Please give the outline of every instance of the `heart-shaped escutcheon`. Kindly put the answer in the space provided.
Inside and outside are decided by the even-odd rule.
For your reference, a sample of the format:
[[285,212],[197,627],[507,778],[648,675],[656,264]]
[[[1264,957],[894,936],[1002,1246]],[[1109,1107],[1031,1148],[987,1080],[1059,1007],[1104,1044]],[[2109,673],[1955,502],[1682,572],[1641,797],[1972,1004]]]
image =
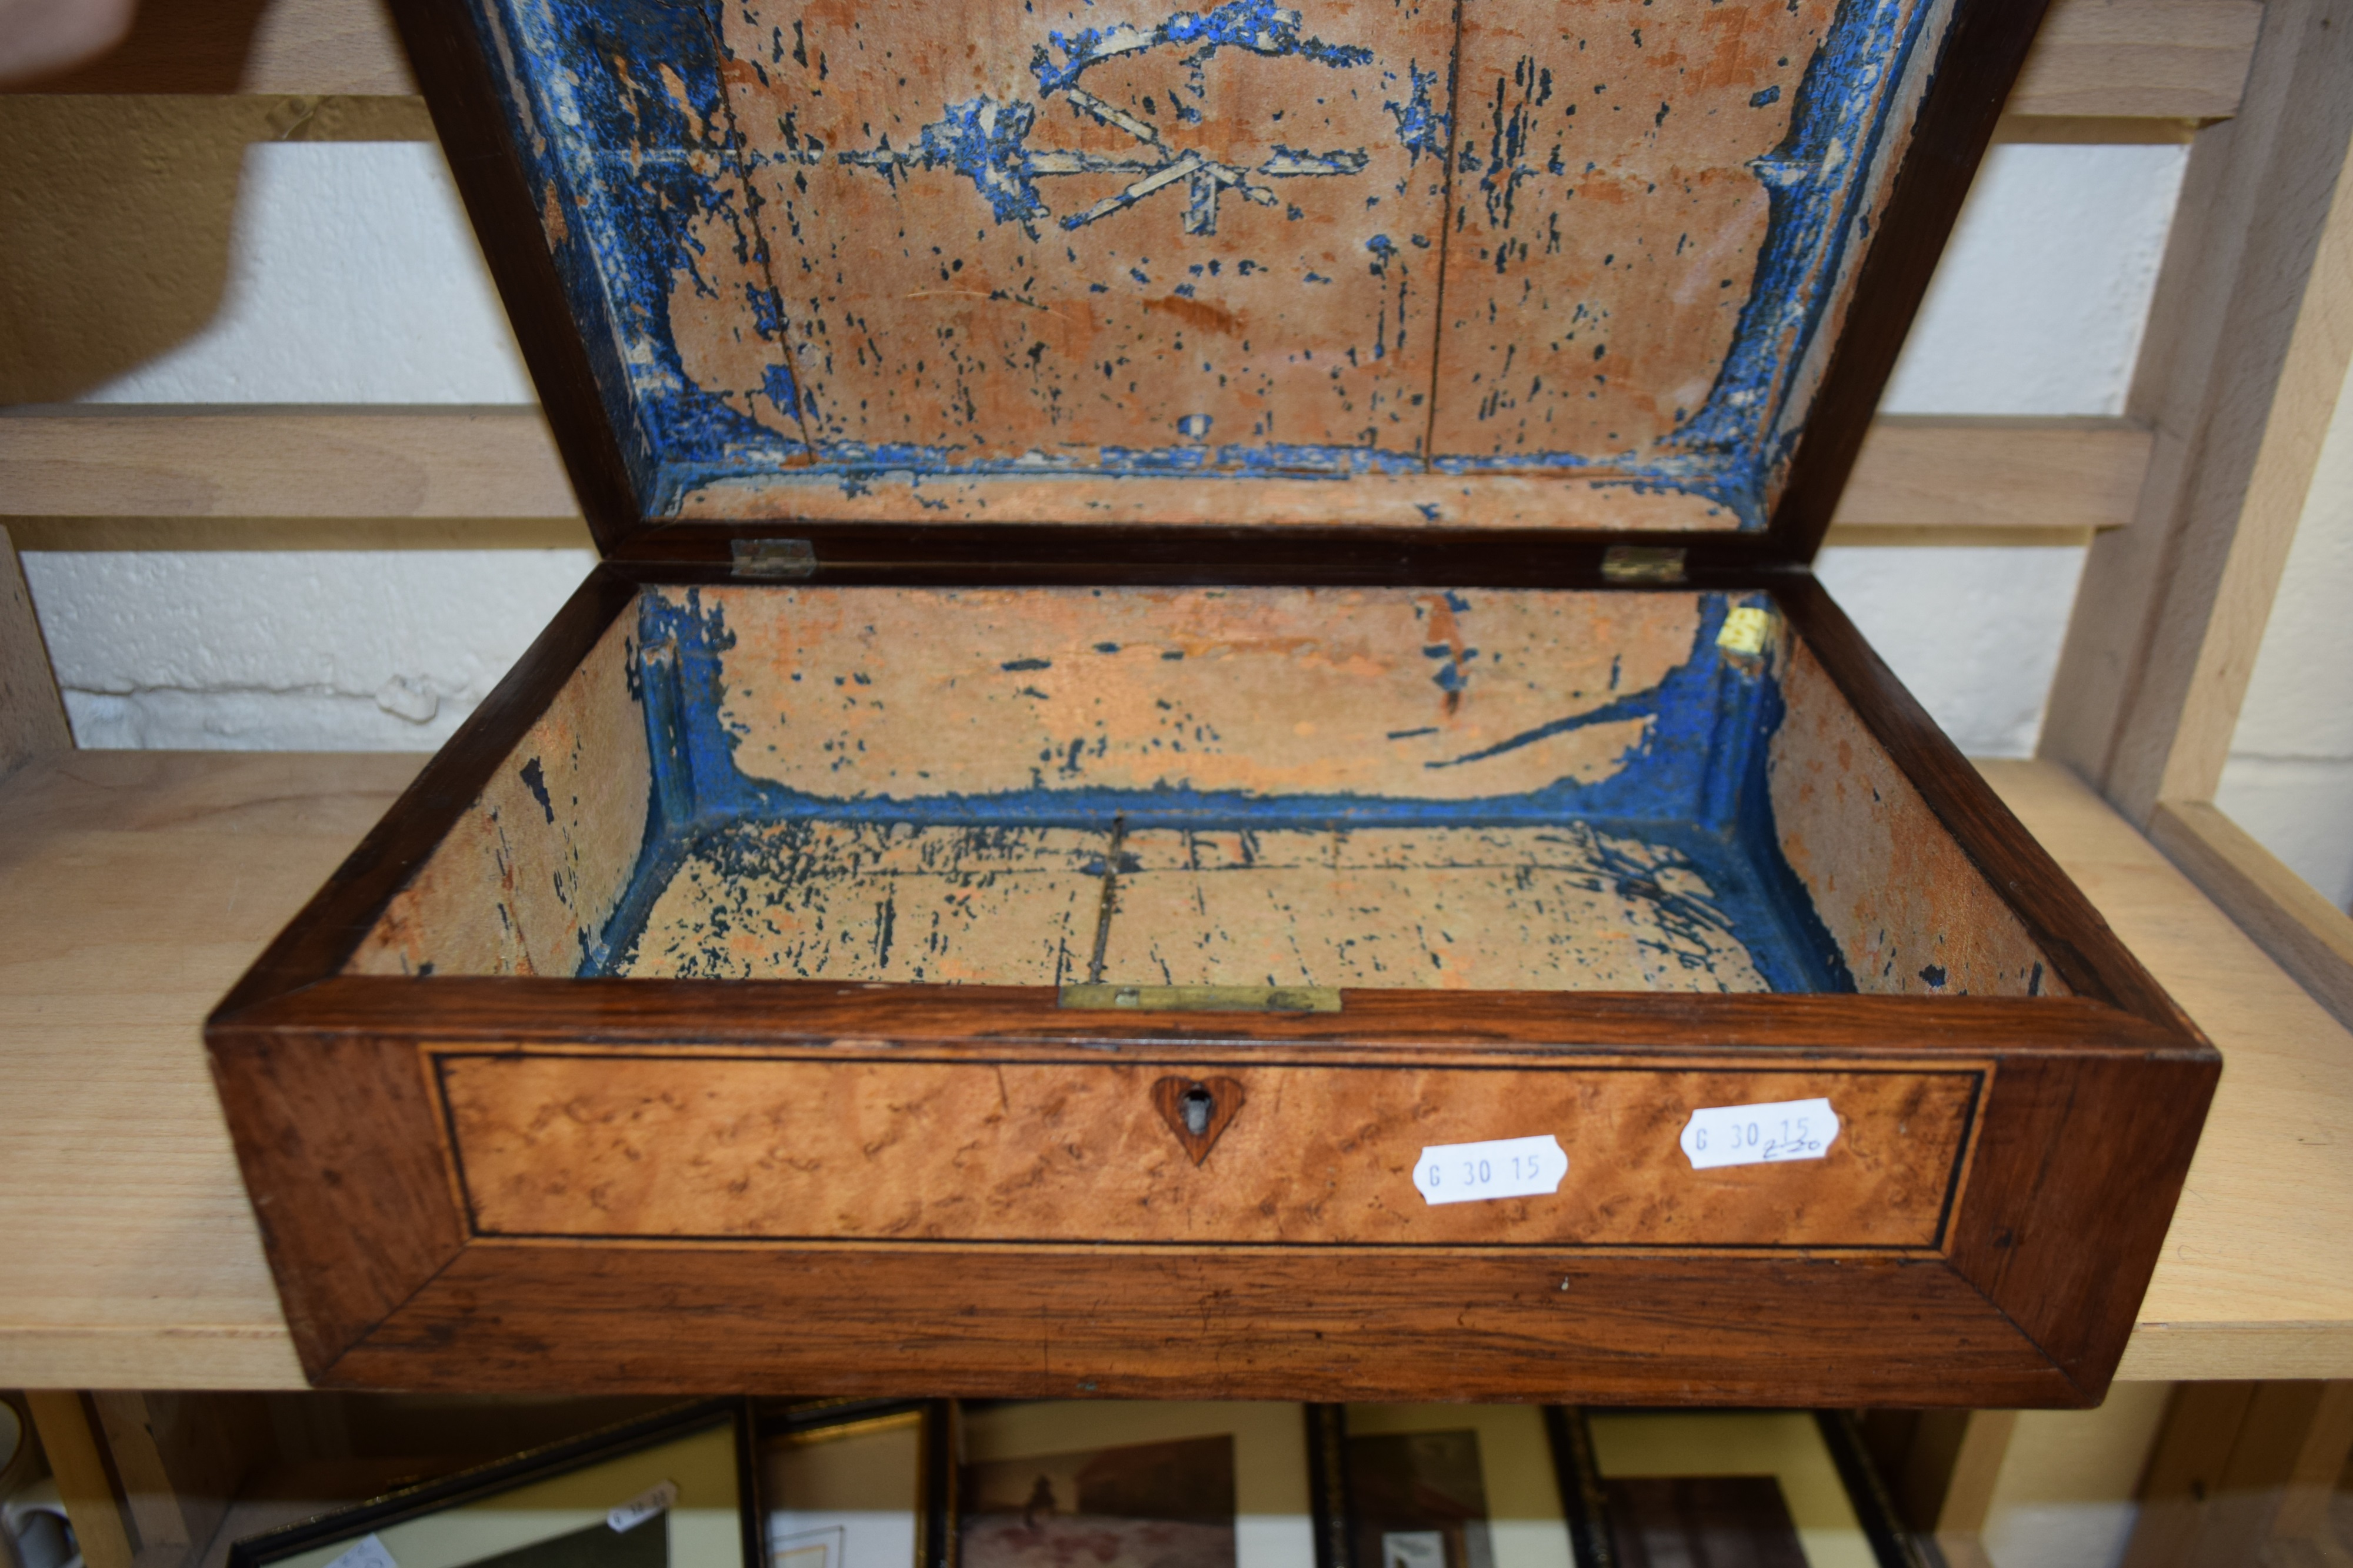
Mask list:
[[1153,1102],[1197,1166],[1201,1164],[1244,1103],[1243,1087],[1238,1080],[1225,1076],[1198,1080],[1172,1076],[1156,1080],[1150,1090]]

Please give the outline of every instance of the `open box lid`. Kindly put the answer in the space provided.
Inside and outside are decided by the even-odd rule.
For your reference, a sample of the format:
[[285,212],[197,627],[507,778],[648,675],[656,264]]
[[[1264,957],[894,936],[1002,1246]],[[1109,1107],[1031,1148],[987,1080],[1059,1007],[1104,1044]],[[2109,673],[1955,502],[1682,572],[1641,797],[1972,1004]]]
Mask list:
[[1589,563],[1611,544],[1683,552],[1694,567],[1801,564],[1812,556],[2042,8],[2039,0],[1242,0],[1196,11],[1138,0],[404,0],[402,27],[593,531],[610,558],[744,563],[797,576],[819,564],[1224,566],[1356,561]]

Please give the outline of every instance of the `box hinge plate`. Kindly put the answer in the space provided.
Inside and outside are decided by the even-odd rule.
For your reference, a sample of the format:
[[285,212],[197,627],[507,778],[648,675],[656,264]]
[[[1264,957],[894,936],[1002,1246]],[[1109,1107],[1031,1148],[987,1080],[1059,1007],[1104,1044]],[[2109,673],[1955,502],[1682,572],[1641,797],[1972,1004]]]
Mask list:
[[1341,992],[1335,988],[1311,986],[1175,985],[1097,984],[1066,984],[1060,988],[1059,1006],[1068,1009],[1200,1012],[1336,1013],[1342,1010]]
[[807,579],[815,574],[818,563],[812,542],[803,539],[738,539],[732,542],[733,577],[761,579]]
[[1605,551],[1602,564],[1602,576],[1610,583],[1661,585],[1681,584],[1684,579],[1685,549],[1679,547],[1612,545]]

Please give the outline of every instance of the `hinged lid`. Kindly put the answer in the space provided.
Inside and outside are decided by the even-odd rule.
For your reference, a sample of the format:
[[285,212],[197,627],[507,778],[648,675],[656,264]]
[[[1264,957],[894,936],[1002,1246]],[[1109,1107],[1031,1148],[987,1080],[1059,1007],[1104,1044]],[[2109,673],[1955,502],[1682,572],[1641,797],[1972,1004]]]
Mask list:
[[[2031,0],[1242,0],[1197,11],[1134,0],[406,0],[402,25],[591,522],[607,554],[799,569],[857,553],[869,562],[1218,561],[1270,546],[1296,561],[1366,538],[1420,549],[1683,549],[1693,567],[1810,559],[2041,8]],[[809,540],[806,560],[735,542]]]

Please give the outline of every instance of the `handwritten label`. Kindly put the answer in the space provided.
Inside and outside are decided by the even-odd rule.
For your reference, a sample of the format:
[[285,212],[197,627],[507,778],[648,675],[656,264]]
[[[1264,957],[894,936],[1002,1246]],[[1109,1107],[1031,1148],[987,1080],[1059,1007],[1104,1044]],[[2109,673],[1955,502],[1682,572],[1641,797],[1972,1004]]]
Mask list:
[[1826,1098],[1695,1110],[1681,1134],[1680,1144],[1694,1169],[1704,1170],[1769,1163],[1821,1159],[1839,1134],[1841,1123]]
[[1428,1205],[1555,1194],[1568,1170],[1568,1158],[1554,1134],[1537,1136],[1424,1147],[1415,1167],[1415,1184]]
[[675,1482],[665,1480],[627,1502],[608,1510],[606,1521],[614,1532],[626,1532],[675,1506],[680,1492]]
[[376,1534],[370,1533],[326,1564],[324,1568],[398,1568],[396,1561]]

